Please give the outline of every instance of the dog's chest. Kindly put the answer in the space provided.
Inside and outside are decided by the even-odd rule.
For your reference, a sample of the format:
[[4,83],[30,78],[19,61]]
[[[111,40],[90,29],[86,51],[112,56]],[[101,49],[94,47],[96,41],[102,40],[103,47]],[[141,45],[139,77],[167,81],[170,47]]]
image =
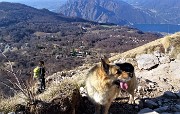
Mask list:
[[104,88],[104,91],[103,89],[100,91],[98,91],[94,90],[91,95],[93,95],[91,97],[93,98],[95,102],[102,105],[106,104],[112,99],[113,99],[116,94],[116,88],[114,87],[110,87],[112,88]]
[[102,105],[107,103],[108,101],[108,95],[106,94],[95,92],[93,96],[94,99],[97,103]]

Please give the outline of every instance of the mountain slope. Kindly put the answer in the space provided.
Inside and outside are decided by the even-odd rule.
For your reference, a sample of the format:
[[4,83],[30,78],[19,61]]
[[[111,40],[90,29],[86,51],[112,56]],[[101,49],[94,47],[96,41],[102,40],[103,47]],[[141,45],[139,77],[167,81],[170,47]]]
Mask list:
[[[21,71],[21,76],[22,80],[26,80],[32,76],[32,70],[37,64],[39,60],[45,60],[45,66],[47,67],[48,75],[58,71],[67,70],[80,66],[86,63],[92,64],[99,60],[100,56],[103,55],[109,56],[114,53],[123,52],[159,38],[159,35],[150,33],[145,33],[136,29],[127,27],[107,25],[104,25],[77,18],[70,18],[51,12],[47,10],[40,10],[24,5],[20,4],[6,3],[1,3],[0,6],[1,13],[0,18],[1,22],[0,29],[0,52],[3,52],[12,63],[13,65],[14,71]],[[0,54],[0,69],[9,68],[6,58]],[[0,70],[0,81],[4,80],[8,77],[5,72]],[[9,95],[8,88],[0,85],[0,90],[8,90],[3,94]]]
[[[13,41],[18,42],[22,39],[26,37],[28,37],[33,33],[37,31],[40,32],[47,32],[51,33],[61,31],[61,27],[66,27],[62,25],[62,24],[74,22],[90,22],[88,21],[83,19],[77,18],[71,18],[64,16],[63,15],[51,12],[50,11],[45,9],[39,10],[32,7],[27,6],[22,4],[16,3],[0,2],[0,37],[1,35],[0,41],[6,41],[4,42]],[[6,37],[9,36],[8,38]]]
[[76,18],[76,19],[66,17],[62,15],[55,13],[49,11],[45,9],[39,10],[32,7],[17,3],[0,2],[0,27],[5,26],[6,26],[10,25],[14,23],[16,24],[20,22],[47,22],[47,21],[52,23],[57,22],[57,23],[62,22],[67,22],[80,21],[84,21],[86,20]]
[[178,0],[163,0],[163,3],[162,0],[122,0],[125,1],[133,5],[133,6],[140,7],[144,9],[147,9],[152,12],[156,15],[165,19],[166,21],[166,23],[175,24],[179,24],[180,22],[180,1]]
[[66,4],[61,7],[60,12],[66,15],[67,16],[80,17],[85,19],[92,20],[100,22],[106,22],[119,24],[136,23],[157,23],[165,21],[154,15],[149,10],[148,12],[144,10],[136,8],[130,5],[125,2],[117,0],[75,0],[69,0]]

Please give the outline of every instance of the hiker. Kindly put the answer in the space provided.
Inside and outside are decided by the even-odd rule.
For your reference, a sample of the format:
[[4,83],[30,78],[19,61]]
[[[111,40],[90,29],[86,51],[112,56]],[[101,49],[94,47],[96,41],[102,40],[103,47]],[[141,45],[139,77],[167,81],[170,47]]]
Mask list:
[[33,73],[34,71],[34,75],[33,78],[38,81],[38,92],[41,93],[45,90],[46,86],[45,85],[45,72],[44,61],[39,61],[39,63],[37,67],[35,69],[34,67]]

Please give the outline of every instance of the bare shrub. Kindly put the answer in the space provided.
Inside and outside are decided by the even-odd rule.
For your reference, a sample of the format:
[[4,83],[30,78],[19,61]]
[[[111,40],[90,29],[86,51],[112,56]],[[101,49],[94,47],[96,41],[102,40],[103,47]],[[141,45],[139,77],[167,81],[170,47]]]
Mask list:
[[[7,79],[9,78],[2,80],[4,81],[0,81],[1,84],[7,87],[12,90],[15,94],[16,96],[14,97],[18,97],[17,96],[24,100],[24,101],[29,102],[33,102],[37,99],[35,99],[34,88],[32,88],[33,82],[31,79],[26,81],[22,81],[24,80],[18,78],[21,74],[21,70],[17,71],[16,72],[13,68],[12,62],[8,60],[8,59],[5,54],[1,53],[8,61],[9,65],[9,67],[6,67],[0,68],[0,70],[6,72],[7,76],[11,78]],[[1,103],[0,104],[2,104],[2,107],[1,105],[0,110],[8,110],[12,108],[12,107],[18,103],[19,102],[12,102],[10,101],[14,101],[9,99],[14,99],[13,97],[11,98],[5,99],[1,99]]]

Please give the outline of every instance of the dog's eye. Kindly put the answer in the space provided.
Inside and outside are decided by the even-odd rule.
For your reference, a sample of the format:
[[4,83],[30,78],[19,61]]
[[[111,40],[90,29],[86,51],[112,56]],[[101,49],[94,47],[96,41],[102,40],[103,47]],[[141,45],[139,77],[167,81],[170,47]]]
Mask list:
[[121,74],[122,72],[122,71],[118,69],[117,72],[117,74]]
[[133,77],[133,73],[129,73],[129,75],[132,79]]

